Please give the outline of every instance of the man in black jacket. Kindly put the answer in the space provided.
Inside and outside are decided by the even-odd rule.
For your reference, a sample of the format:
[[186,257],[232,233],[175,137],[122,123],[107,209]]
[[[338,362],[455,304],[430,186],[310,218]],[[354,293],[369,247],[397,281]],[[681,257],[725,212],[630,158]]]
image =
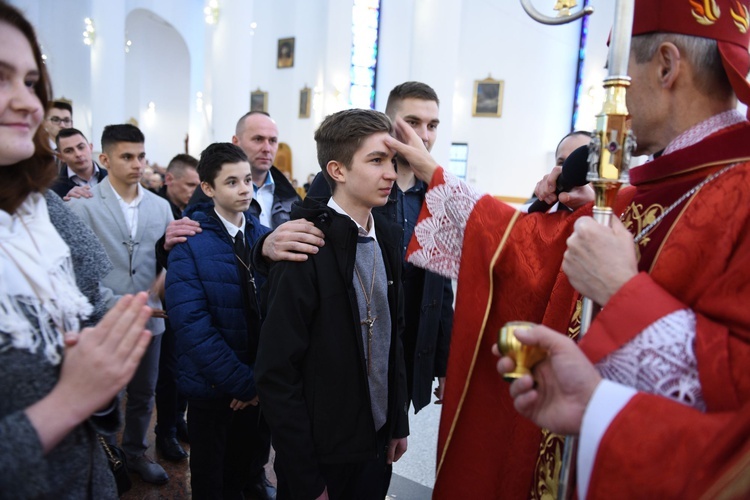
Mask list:
[[253,203],[249,210],[252,214],[259,218],[262,224],[273,229],[290,219],[291,205],[301,199],[289,181],[273,164],[278,148],[278,128],[276,124],[267,113],[259,111],[250,111],[239,119],[236,126],[235,134],[232,138],[232,143],[238,145],[246,154],[250,162],[254,188],[254,199],[258,203]]
[[67,202],[72,198],[88,198],[92,196],[90,188],[97,184],[107,176],[107,170],[99,166],[92,158],[92,144],[88,142],[83,133],[73,127],[61,128],[56,138],[59,159],[63,163],[57,180],[51,189]]
[[[178,393],[177,382],[177,364],[176,339],[170,321],[166,318],[159,363],[159,374],[156,387],[155,401],[157,412],[157,419],[155,429],[155,446],[164,458],[176,462],[184,460],[188,456],[178,440],[189,443],[185,414],[188,400]],[[200,183],[197,170],[198,160],[187,154],[177,154],[170,162],[167,168],[165,184],[157,193],[169,202],[174,219],[179,221],[188,202]]]

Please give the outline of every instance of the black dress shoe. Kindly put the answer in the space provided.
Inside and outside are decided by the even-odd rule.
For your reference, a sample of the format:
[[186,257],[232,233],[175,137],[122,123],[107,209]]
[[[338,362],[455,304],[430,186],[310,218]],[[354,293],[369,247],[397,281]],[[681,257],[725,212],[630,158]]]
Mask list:
[[139,474],[144,482],[155,484],[165,484],[169,479],[168,475],[162,467],[145,454],[139,457],[128,457],[127,462],[127,467],[129,471]]
[[189,439],[187,423],[184,419],[179,419],[176,424],[176,430],[177,438],[185,444],[189,444]]
[[176,437],[157,437],[155,442],[156,448],[165,459],[175,462],[179,462],[184,460],[188,457],[188,453],[181,446]]

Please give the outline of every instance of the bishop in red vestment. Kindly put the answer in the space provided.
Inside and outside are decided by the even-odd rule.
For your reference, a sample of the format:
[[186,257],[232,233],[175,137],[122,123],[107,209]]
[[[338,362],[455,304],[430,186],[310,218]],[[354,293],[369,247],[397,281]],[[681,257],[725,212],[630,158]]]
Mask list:
[[[750,397],[750,373],[744,368],[750,352],[750,205],[744,199],[750,191],[750,126],[735,108],[735,95],[750,103],[750,88],[744,78],[750,65],[747,28],[742,32],[740,19],[750,19],[738,1],[637,0],[634,27],[634,43],[630,67],[633,84],[627,95],[639,154],[662,153],[658,158],[630,172],[632,186],[621,191],[614,210],[623,220],[611,229],[598,226],[589,218],[590,206],[568,214],[521,214],[489,196],[478,196],[472,189],[439,169],[415,140],[393,146],[430,185],[409,252],[410,262],[458,279],[456,311],[439,436],[435,498],[537,498],[555,496],[561,442],[515,413],[506,385],[496,374],[491,348],[503,323],[513,320],[533,321],[575,337],[578,326],[578,291],[604,305],[580,346],[606,378],[712,413],[738,410]],[[693,61],[683,38],[653,38],[652,33],[678,33],[717,41],[708,48],[717,64],[706,68]]]

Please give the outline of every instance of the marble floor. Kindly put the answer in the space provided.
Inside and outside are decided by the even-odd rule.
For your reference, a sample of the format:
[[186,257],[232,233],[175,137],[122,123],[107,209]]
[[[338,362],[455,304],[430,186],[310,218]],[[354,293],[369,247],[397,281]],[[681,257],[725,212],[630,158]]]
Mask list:
[[[430,404],[416,415],[410,414],[409,423],[411,431],[408,450],[400,460],[393,466],[393,476],[387,499],[392,500],[427,500],[432,497],[432,487],[435,481],[435,457],[437,442],[437,430],[440,417],[440,405]],[[155,500],[166,499],[175,500],[191,498],[190,491],[190,471],[187,460],[179,463],[170,462],[161,457],[154,447],[153,424],[149,433],[149,447],[147,453],[163,466],[169,476],[169,483],[159,486],[143,482],[137,474],[130,474],[133,485],[132,489],[122,496],[122,500]],[[266,475],[275,484],[276,478],[273,472],[273,449],[271,460],[266,467]],[[190,445],[184,445],[186,451],[190,452]]]
[[[407,453],[394,466],[394,473],[387,499],[395,500],[426,500],[431,498],[434,481],[435,460],[437,433],[441,406],[432,404],[426,407],[416,415],[410,413],[410,434]],[[143,482],[137,474],[130,474],[133,485],[131,490],[120,497],[125,500],[154,500],[163,499],[178,500],[191,498],[190,487],[190,474],[187,460],[179,463],[172,463],[162,458],[154,448],[153,424],[149,436],[149,448],[147,453],[163,466],[171,478],[165,485],[157,486]],[[275,483],[275,477],[271,462],[266,466],[268,478]],[[185,449],[189,452],[189,445],[185,445]]]

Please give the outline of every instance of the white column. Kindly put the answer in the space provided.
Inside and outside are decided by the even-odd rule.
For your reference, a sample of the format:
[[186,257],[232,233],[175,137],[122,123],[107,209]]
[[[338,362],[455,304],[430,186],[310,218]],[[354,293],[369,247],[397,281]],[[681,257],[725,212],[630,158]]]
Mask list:
[[234,132],[236,123],[240,116],[249,110],[251,73],[252,38],[250,25],[252,21],[254,0],[222,0],[220,4],[220,11],[218,23],[206,28],[206,78],[204,94],[206,116],[210,125],[209,136],[210,141],[229,142]]
[[323,117],[349,107],[349,94],[352,40],[352,10],[353,2],[349,0],[326,0],[328,16],[327,20],[324,77],[322,81],[323,93]]
[[125,113],[125,92],[127,81],[124,46],[125,42],[125,24],[127,12],[125,0],[91,0],[91,16],[95,29],[95,40],[91,47],[91,95],[92,117],[92,135],[90,139],[96,150],[101,148],[100,140],[103,128],[107,125],[127,122],[130,117]]

